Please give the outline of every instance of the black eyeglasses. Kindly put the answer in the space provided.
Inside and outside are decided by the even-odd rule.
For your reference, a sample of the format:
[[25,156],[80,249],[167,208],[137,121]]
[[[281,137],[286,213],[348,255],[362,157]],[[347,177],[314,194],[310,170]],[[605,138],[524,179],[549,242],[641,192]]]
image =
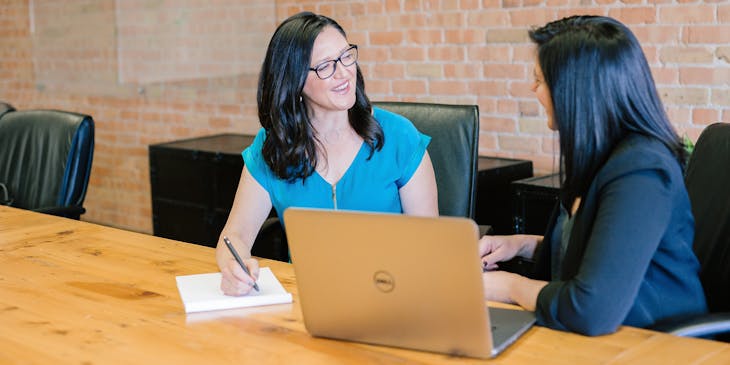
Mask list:
[[332,77],[336,71],[336,65],[338,61],[345,67],[353,65],[357,61],[358,57],[358,49],[357,45],[349,45],[351,46],[347,49],[336,59],[323,62],[312,68],[309,68],[310,71],[314,71],[319,78],[323,80]]

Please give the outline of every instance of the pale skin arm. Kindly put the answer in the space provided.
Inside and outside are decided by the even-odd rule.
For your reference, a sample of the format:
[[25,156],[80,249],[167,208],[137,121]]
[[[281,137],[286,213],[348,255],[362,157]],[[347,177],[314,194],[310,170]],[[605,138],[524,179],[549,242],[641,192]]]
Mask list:
[[[517,304],[530,311],[535,311],[537,298],[540,291],[549,282],[530,279],[517,274],[501,271],[485,271],[483,277],[486,300]],[[479,250],[485,270],[493,270],[497,268],[498,263],[517,257],[533,258],[536,247],[542,242],[543,237],[534,235],[513,235],[509,236],[483,236],[479,243]]]
[[[258,276],[259,269],[257,260],[251,258],[251,248],[262,225],[271,210],[272,204],[268,193],[251,175],[245,166],[244,166],[230,214],[219,238],[216,249],[216,259],[222,275],[221,288],[224,294],[236,296],[246,295],[251,291],[254,281]],[[228,237],[250,271],[253,278],[246,274],[238,264],[223,241],[224,236]]]
[[403,212],[408,215],[425,216],[438,216],[438,195],[433,167],[427,151],[423,156],[422,160],[414,174],[406,185],[402,186],[399,191]]

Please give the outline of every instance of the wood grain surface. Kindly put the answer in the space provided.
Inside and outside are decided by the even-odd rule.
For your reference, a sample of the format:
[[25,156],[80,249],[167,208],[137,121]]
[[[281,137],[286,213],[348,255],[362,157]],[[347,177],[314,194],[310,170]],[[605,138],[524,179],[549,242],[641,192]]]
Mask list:
[[588,337],[535,327],[504,353],[491,361],[449,357],[444,355],[310,337],[303,325],[293,270],[290,264],[262,259],[261,266],[269,266],[294,298],[293,304],[279,305],[185,315],[175,282],[175,276],[218,271],[212,248],[6,207],[0,206],[0,364],[237,364],[435,364],[492,362],[498,364],[730,364],[730,345],[718,342],[677,337],[625,326],[612,336]]

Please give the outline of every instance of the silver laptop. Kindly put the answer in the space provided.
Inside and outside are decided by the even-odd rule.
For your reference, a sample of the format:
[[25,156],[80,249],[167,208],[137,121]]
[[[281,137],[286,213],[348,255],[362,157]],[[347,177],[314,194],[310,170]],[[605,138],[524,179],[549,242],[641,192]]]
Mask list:
[[484,299],[481,264],[478,254],[478,228],[471,219],[448,217],[429,218],[393,214],[290,208],[283,214],[306,330],[314,336],[391,346],[471,357],[488,358],[498,354],[534,324],[534,313],[520,310],[488,308]]

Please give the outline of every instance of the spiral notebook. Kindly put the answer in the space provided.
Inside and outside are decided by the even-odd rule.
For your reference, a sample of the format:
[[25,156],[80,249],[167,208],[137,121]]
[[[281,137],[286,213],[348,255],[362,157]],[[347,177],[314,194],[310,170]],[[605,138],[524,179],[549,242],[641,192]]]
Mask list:
[[209,311],[256,306],[290,303],[292,302],[292,295],[286,291],[271,270],[267,267],[262,267],[259,272],[259,276],[257,281],[260,291],[253,290],[248,295],[237,297],[224,295],[220,288],[221,278],[221,272],[180,276],[176,277],[177,285],[186,313]]

